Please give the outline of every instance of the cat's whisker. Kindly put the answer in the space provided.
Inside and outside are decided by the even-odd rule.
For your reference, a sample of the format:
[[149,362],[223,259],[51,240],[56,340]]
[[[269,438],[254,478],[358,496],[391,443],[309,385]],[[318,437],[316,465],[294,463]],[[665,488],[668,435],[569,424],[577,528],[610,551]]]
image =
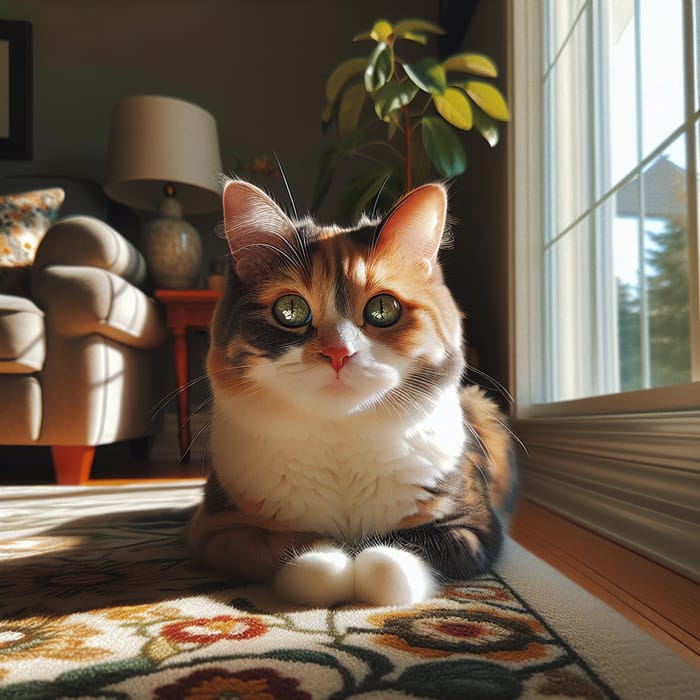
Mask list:
[[[299,221],[299,215],[295,200],[284,169],[277,155],[273,154],[278,167],[288,198],[294,217],[295,223]],[[307,245],[305,240],[301,235],[295,224],[294,229],[295,239],[299,249],[298,252],[301,258],[302,266],[308,274],[311,269],[311,262],[308,253]]]
[[188,422],[192,420],[193,417],[203,410],[214,403],[214,398],[211,393],[208,397],[198,404],[195,408],[191,410],[188,418]]
[[285,374],[289,376],[295,376],[301,374],[308,374],[309,370],[308,364],[301,362],[290,362],[288,363],[282,364],[277,367],[277,371],[281,374]]
[[462,419],[462,424],[473,438],[474,438],[478,446],[478,447],[487,458],[490,459],[490,454],[487,447],[478,432],[466,417]]
[[[182,462],[190,456],[194,446],[202,435],[208,433],[214,420],[212,415],[205,423],[197,432],[190,442],[185,452],[182,456],[180,461]],[[203,459],[202,466],[204,466],[204,456],[205,452],[203,455]]]
[[282,257],[293,266],[297,264],[301,263],[298,252],[288,243],[288,248],[292,251],[293,255],[291,255],[284,250],[269,243],[257,242],[255,243],[250,243],[240,247],[233,252],[234,256],[241,253],[241,251],[252,248],[262,248],[274,251]]
[[408,416],[412,420],[420,420],[428,414],[425,409],[417,403],[412,395],[400,387],[396,387],[380,398],[381,404],[386,407],[393,408],[397,415],[402,416]]
[[262,392],[262,386],[251,380],[242,382],[240,381],[231,382],[228,386],[235,390],[236,396],[240,399],[248,399],[253,397]]
[[377,208],[382,194],[386,186],[390,179],[391,175],[387,175],[383,181],[379,189],[375,198],[372,210],[371,217],[373,220],[376,216]]
[[166,407],[170,403],[176,399],[180,393],[193,387],[201,383],[210,381],[206,373],[190,380],[186,384],[179,386],[174,390],[170,392],[161,399],[150,409],[146,426],[147,432],[152,428],[153,424],[160,414]]
[[506,421],[502,419],[494,412],[490,411],[486,411],[490,417],[494,420],[509,434],[513,441],[515,441],[525,453],[529,457],[529,451],[526,446],[522,441],[510,427]]
[[298,220],[298,213],[294,198],[285,172],[278,155],[274,153],[274,157],[285,188],[294,217]]
[[466,371],[467,375],[473,373],[490,382],[492,386],[486,388],[492,388],[502,395],[509,405],[514,405],[514,398],[505,386],[497,380],[485,372],[470,364],[467,367]]
[[181,392],[189,389],[201,383],[209,380],[209,379],[206,373],[187,381],[185,384],[179,386],[175,389],[163,397],[151,410],[157,414],[161,410],[169,403],[177,398],[177,397]]

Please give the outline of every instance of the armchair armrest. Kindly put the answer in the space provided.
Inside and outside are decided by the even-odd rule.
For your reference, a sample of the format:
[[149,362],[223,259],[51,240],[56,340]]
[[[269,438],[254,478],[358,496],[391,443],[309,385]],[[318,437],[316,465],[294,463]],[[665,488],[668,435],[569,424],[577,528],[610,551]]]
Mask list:
[[146,349],[157,347],[167,340],[168,334],[156,302],[122,277],[110,271],[96,267],[65,265],[53,265],[36,272],[33,282],[33,296],[39,306],[45,311],[47,329],[64,337],[75,338],[95,333],[135,348]]
[[106,270],[127,280],[138,287],[144,282],[146,275],[146,265],[143,256],[127,239],[106,223],[96,218],[88,216],[73,216],[57,221],[47,232],[38,248],[33,268],[33,279],[45,269],[54,265],[89,266]]

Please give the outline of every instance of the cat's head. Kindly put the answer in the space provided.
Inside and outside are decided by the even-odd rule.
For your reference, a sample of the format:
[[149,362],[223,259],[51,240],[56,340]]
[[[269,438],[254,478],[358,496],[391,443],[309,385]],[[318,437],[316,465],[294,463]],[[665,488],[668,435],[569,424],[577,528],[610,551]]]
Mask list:
[[224,225],[233,265],[214,319],[208,368],[217,397],[233,395],[253,401],[262,396],[320,417],[336,417],[373,410],[410,411],[430,405],[444,386],[457,383],[463,369],[461,315],[443,280],[437,258],[446,223],[447,195],[442,185],[429,184],[412,191],[381,221],[364,220],[353,229],[319,226],[310,220],[292,221],[263,191],[244,181],[229,181],[224,190]]

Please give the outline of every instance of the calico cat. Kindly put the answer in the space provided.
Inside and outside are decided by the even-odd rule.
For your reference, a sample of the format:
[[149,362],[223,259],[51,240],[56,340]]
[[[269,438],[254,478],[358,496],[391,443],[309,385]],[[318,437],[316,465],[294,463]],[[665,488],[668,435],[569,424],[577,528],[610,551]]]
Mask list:
[[469,578],[486,570],[498,554],[516,486],[510,436],[496,405],[477,387],[460,388],[464,368],[461,314],[445,284],[437,258],[446,223],[447,195],[441,184],[424,185],[406,195],[382,221],[363,220],[353,229],[319,226],[311,220],[293,221],[263,191],[244,181],[228,181],[224,191],[224,225],[232,260],[225,290],[213,317],[207,367],[215,400],[211,438],[213,470],[188,532],[189,547],[197,558],[241,582],[271,582],[277,593],[293,603],[316,606],[356,601],[377,605],[411,604],[429,598],[440,580]]

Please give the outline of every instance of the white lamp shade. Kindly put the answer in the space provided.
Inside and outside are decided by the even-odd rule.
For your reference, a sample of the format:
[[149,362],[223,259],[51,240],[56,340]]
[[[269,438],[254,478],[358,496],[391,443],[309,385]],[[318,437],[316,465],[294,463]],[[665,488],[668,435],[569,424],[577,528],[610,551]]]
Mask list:
[[221,167],[216,121],[210,113],[196,105],[179,99],[159,96],[133,96],[124,99],[114,106],[110,128],[105,191],[110,198],[135,209],[156,210],[163,197],[163,187],[170,183],[176,188],[176,196],[186,214],[199,214],[214,211],[220,207],[221,188],[218,180]]

